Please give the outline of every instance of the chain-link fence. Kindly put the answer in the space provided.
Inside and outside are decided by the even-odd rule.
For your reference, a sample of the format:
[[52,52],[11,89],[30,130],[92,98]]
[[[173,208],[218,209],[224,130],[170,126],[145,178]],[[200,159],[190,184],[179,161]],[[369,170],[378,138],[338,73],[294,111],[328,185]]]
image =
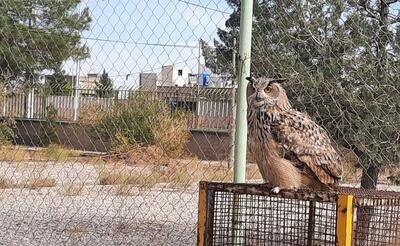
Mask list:
[[[3,0],[0,5],[0,114],[2,121],[0,125],[0,201],[1,241],[7,245],[111,244],[124,245],[194,245],[196,240],[198,192],[197,182],[201,180],[231,181],[233,177],[232,165],[236,84],[240,58],[238,54],[239,36],[240,0],[172,0],[168,1],[118,0]],[[272,1],[254,1],[252,52],[252,71],[254,76],[281,77],[288,78],[283,85],[294,108],[304,112],[327,130],[344,161],[343,185],[396,190],[399,179],[397,167],[400,161],[400,104],[399,57],[400,52],[399,17],[400,4],[396,1]],[[251,182],[263,182],[250,154],[246,177]]]

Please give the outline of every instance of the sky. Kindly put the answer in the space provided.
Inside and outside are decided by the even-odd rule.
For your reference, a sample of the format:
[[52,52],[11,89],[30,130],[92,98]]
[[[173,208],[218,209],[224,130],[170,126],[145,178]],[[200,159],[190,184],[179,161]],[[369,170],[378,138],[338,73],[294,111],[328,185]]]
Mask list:
[[[138,82],[138,76],[140,72],[160,72],[161,66],[173,64],[189,67],[193,73],[197,73],[199,52],[198,43],[200,38],[210,43],[217,37],[217,28],[224,28],[226,19],[233,10],[228,6],[225,0],[87,0],[83,0],[80,8],[89,7],[92,19],[90,30],[84,32],[82,42],[86,43],[90,49],[90,57],[80,62],[79,74],[100,73],[105,69],[114,82],[114,86],[124,88],[136,87]],[[69,74],[76,74],[77,64],[72,61],[67,61],[64,65],[65,71]],[[203,57],[200,63],[204,63]],[[128,80],[126,78],[129,73]]]

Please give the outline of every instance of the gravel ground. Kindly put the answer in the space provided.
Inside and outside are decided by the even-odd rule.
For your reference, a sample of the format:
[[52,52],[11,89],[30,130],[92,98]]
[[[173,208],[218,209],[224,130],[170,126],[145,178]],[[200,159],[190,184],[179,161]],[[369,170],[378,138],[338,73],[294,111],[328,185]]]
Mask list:
[[[86,163],[18,162],[20,163],[0,162],[0,177],[10,180],[21,188],[27,181],[38,177],[53,178],[57,181],[54,187],[33,189],[23,188],[0,189],[0,245],[130,245],[196,245],[198,189],[196,184],[185,190],[171,190],[160,184],[156,188],[140,190],[133,186],[125,186],[121,188],[130,188],[129,194],[118,195],[121,186],[109,186],[99,185],[99,165]],[[143,173],[148,173],[152,170],[146,167],[118,166],[114,168],[121,168]],[[75,195],[69,194],[66,189],[73,186],[82,187]],[[393,190],[394,186],[380,185],[380,189],[387,190]]]
[[137,192],[142,195],[126,196],[115,196],[114,187],[108,186],[104,187],[86,187],[82,194],[78,196],[64,196],[58,188],[43,188],[35,190],[21,189],[8,189],[1,192],[0,221],[2,225],[0,229],[0,245],[113,245],[194,245],[196,234],[197,204],[196,192],[191,193],[165,192],[157,191]]
[[[1,176],[12,180],[17,183],[22,183],[38,174],[42,176],[55,178],[57,183],[55,187],[32,189],[20,188],[0,190],[0,245],[195,245],[196,241],[197,217],[197,197],[198,193],[195,186],[185,191],[157,188],[150,190],[139,190],[133,187],[129,195],[117,195],[118,186],[107,186],[97,185],[98,170],[96,166],[88,164],[45,164],[21,163],[17,165],[12,163],[2,163],[0,170]],[[84,185],[82,190],[77,196],[68,196],[65,190],[71,183]]]

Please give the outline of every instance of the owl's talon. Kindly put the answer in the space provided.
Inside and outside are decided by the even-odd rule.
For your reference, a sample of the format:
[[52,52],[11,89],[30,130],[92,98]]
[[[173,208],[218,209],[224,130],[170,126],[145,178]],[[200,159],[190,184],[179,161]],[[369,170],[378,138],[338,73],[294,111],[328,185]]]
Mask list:
[[279,187],[275,187],[271,189],[271,192],[275,194],[278,194],[280,192],[280,188]]

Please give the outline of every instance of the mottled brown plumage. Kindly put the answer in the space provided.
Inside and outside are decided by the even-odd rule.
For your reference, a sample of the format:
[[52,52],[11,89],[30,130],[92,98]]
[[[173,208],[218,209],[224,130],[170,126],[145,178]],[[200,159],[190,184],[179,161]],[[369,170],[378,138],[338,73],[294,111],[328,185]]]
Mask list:
[[332,145],[332,143],[326,131],[310,119],[307,115],[292,108],[289,102],[284,89],[280,84],[281,80],[277,80],[265,78],[253,79],[248,78],[251,85],[248,89],[248,107],[249,145],[249,150],[253,155],[263,177],[266,182],[270,183],[275,187],[274,191],[278,192],[280,188],[290,189],[305,188],[310,188],[316,190],[320,190],[335,187],[342,174],[341,162],[338,154]]

